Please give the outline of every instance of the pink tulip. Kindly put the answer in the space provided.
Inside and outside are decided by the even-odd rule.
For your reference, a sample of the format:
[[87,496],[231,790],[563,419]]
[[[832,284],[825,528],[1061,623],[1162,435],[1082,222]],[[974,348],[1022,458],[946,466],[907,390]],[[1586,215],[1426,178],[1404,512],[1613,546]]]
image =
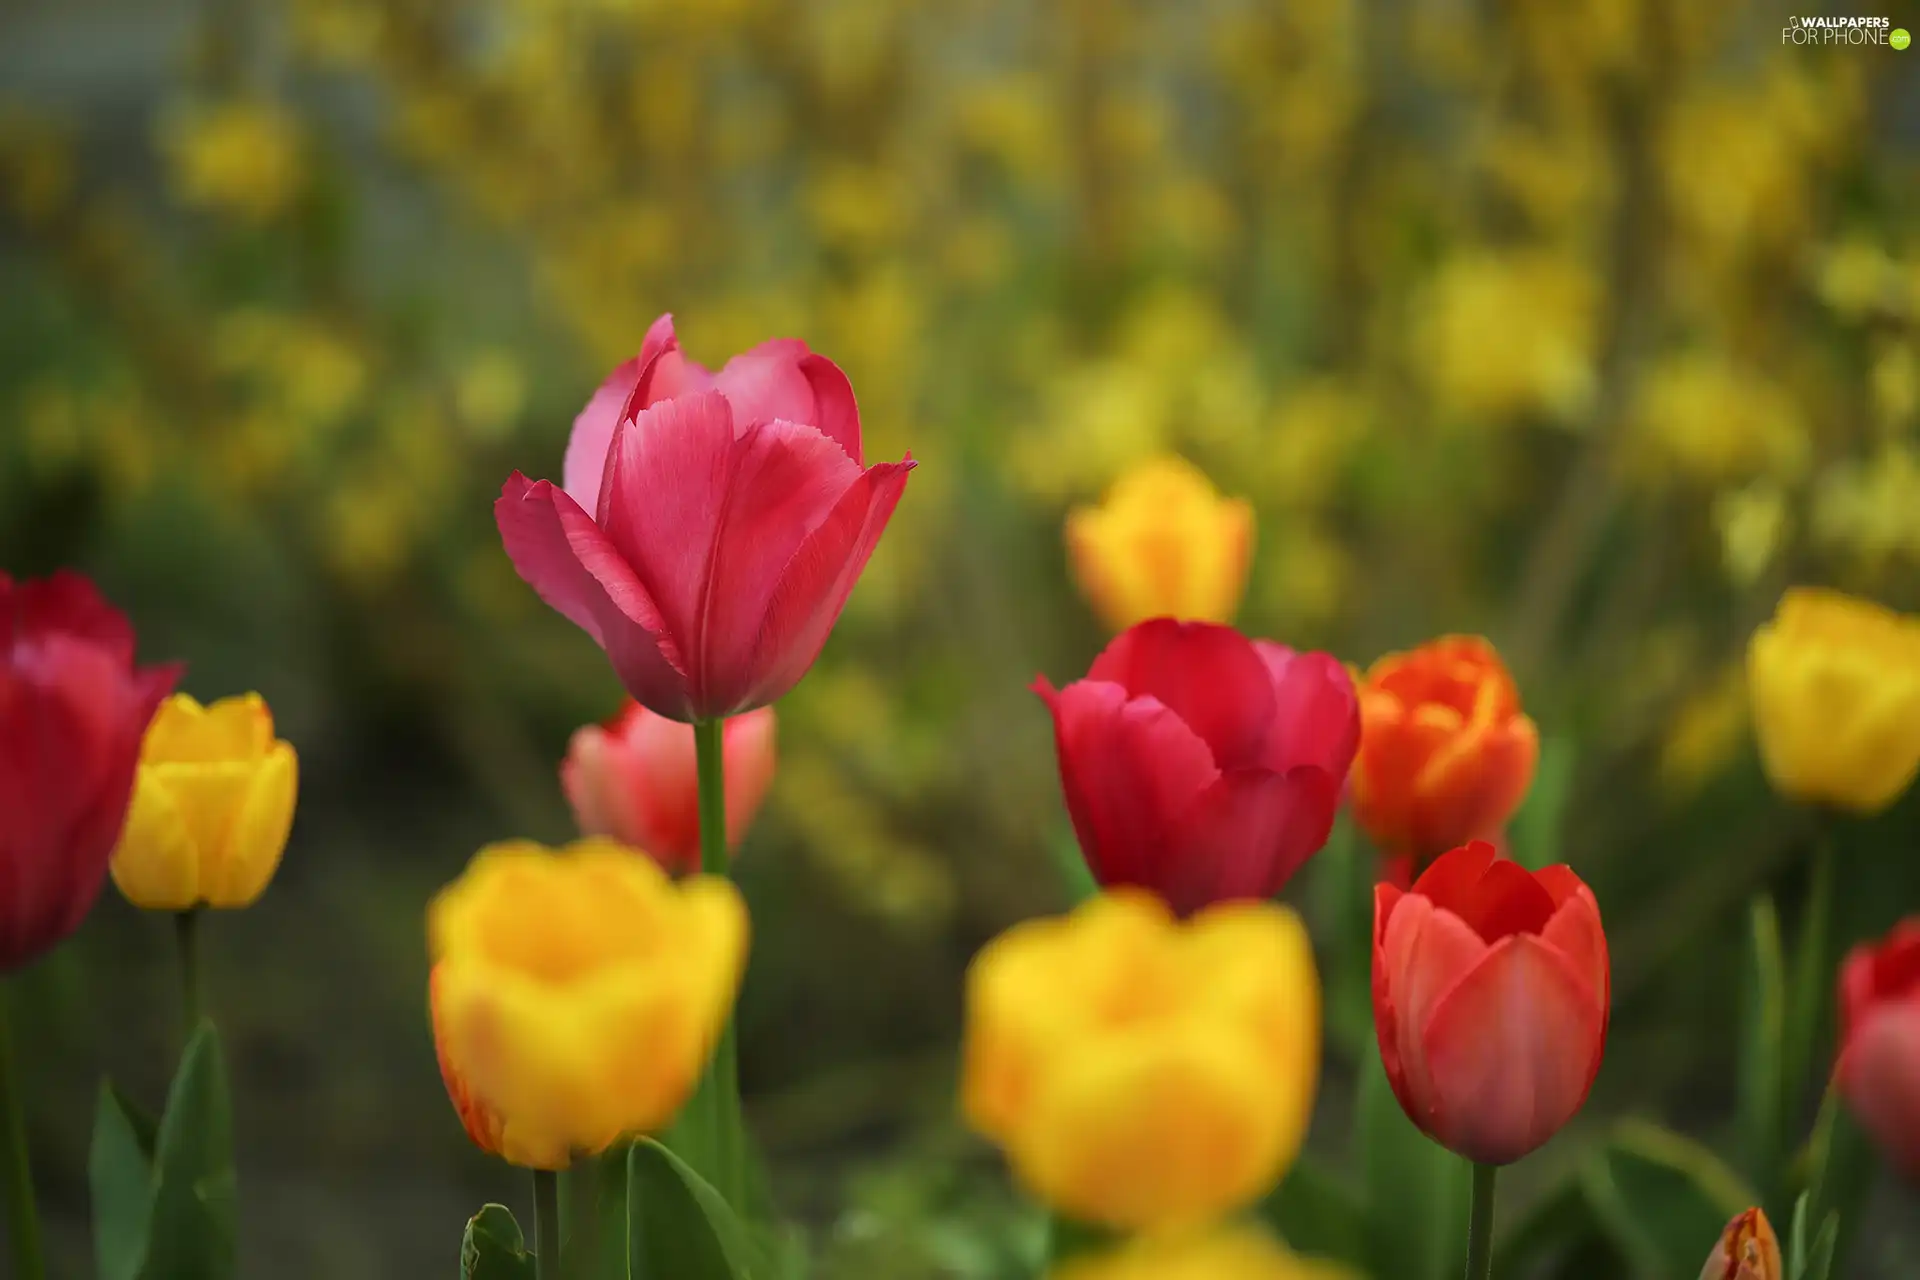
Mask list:
[[1837,1076],[1840,1089],[1862,1127],[1876,1140],[1889,1161],[1909,1179],[1920,1184],[1920,915],[1903,922],[1883,939],[1854,947],[1842,966],[1839,983],[1840,1043]]
[[[694,732],[690,725],[661,716],[631,701],[607,725],[590,725],[575,731],[561,769],[562,784],[583,835],[606,835],[644,851],[671,872],[692,872],[701,866],[697,765]],[[724,722],[723,755],[728,845],[736,848],[765,798],[775,766],[775,710],[767,706]]]
[[795,340],[770,340],[711,373],[682,355],[668,315],[651,327],[638,357],[615,370],[576,419],[564,466],[564,488],[513,473],[494,509],[505,547],[519,574],[552,606],[599,642],[631,696],[654,712],[682,722],[726,717],[769,704],[793,687],[816,659],[903,491],[913,460],[864,466],[855,396],[839,367]]

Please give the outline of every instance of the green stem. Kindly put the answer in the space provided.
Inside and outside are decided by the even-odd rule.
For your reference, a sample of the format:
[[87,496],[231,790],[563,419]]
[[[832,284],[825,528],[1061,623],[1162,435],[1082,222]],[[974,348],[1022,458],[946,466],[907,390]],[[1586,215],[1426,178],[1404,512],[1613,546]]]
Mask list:
[[180,959],[180,976],[184,1033],[183,1041],[190,1041],[202,1018],[204,1007],[199,929],[200,908],[192,908],[175,914],[177,947]]
[[534,1169],[533,1174],[535,1209],[535,1245],[538,1280],[561,1280],[561,1233],[557,1174],[552,1170]]
[[1779,1118],[1784,1134],[1795,1131],[1794,1117],[1803,1104],[1809,1076],[1820,1049],[1823,1016],[1831,986],[1831,974],[1827,964],[1828,942],[1832,927],[1835,869],[1834,839],[1831,819],[1821,814],[1814,836],[1807,897],[1800,924],[1790,989],[1788,1023],[1785,1029],[1786,1055],[1783,1098],[1787,1112]]
[[[729,1015],[699,1090],[706,1107],[713,1150],[715,1187],[732,1207],[744,1213],[743,1161],[745,1156],[738,1079],[737,1044],[734,1020]],[[704,874],[725,877],[731,872],[726,818],[724,759],[724,719],[714,719],[694,724],[698,778],[698,802],[700,821],[701,869]]]
[[21,1280],[41,1280],[45,1276],[20,1083],[12,1050],[7,992],[0,989],[0,1143],[4,1148],[7,1218],[13,1248],[14,1274]]
[[1491,1275],[1494,1202],[1498,1166],[1475,1163],[1473,1167],[1472,1195],[1468,1247],[1467,1280],[1487,1280]]

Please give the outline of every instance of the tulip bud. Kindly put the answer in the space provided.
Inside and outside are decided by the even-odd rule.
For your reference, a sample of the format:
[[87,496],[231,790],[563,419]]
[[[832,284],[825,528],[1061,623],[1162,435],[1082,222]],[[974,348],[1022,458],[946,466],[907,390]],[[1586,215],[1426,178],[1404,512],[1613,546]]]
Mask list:
[[1074,1259],[1050,1272],[1048,1280],[1358,1280],[1356,1274],[1335,1264],[1297,1257],[1272,1238],[1252,1229],[1218,1228],[1199,1234],[1181,1234],[1140,1237],[1104,1255]]
[[1215,622],[1231,622],[1243,595],[1252,549],[1254,515],[1246,501],[1224,499],[1203,473],[1181,458],[1150,459],[1127,472],[1114,484],[1102,506],[1076,508],[1068,517],[1065,533],[1073,569],[1081,588],[1104,621],[1117,632],[1155,616]]
[[1362,725],[1360,748],[1351,775],[1354,816],[1384,854],[1410,859],[1415,872],[1439,854],[1473,840],[1497,838],[1524,798],[1536,768],[1539,746],[1536,725],[1521,711],[1518,690],[1494,649],[1481,637],[1451,636],[1378,660],[1365,675],[1359,691]]
[[1760,1208],[1751,1208],[1735,1216],[1728,1224],[1700,1274],[1700,1280],[1782,1280],[1784,1270],[1781,1250],[1775,1233],[1765,1213]]
[[297,790],[297,757],[290,743],[275,739],[271,714],[259,695],[252,693],[203,706],[186,694],[176,694],[164,703],[145,734],[131,812],[111,862],[114,881],[128,901],[145,909],[179,911],[198,906],[237,908],[251,905],[266,888],[279,864],[292,824]]
[[1843,964],[1839,983],[1840,1051],[1836,1072],[1841,1093],[1864,1129],[1872,1136],[1890,1163],[1910,1179],[1920,1184],[1920,915],[1902,922],[1884,940],[1854,948]]
[[133,628],[85,578],[65,571],[44,580],[18,582],[0,572],[0,904],[0,974],[21,967],[45,953],[77,928],[97,898],[128,810],[143,731],[179,675],[179,666],[135,668]]
[[428,912],[431,1017],[437,1052],[450,1098],[474,1142],[514,1164],[539,1169],[563,1169],[575,1154],[599,1154],[617,1140],[663,1130],[690,1095],[726,1024],[745,961],[749,921],[738,891],[724,879],[699,875],[674,883],[651,861],[607,839],[586,839],[554,852],[525,841],[483,848],[460,878],[437,895]]
[[1775,790],[1789,798],[1869,815],[1884,810],[1902,794],[1920,771],[1920,618],[1897,614],[1876,604],[1824,589],[1794,588],[1785,594],[1774,618],[1756,631],[1749,645],[1747,666],[1754,720],[1763,766]]
[[1038,1199],[1070,1218],[1126,1231],[1203,1223],[1245,1205],[1273,1186],[1298,1152],[1312,1109],[1319,1060],[1320,992],[1307,933],[1294,912],[1262,901],[1216,905],[1180,923],[1157,898],[1132,890],[1095,897],[1068,916],[1019,924],[983,948],[968,972],[961,1103],[971,1126],[1004,1148],[1015,1175]]
[[[700,838],[696,744],[693,726],[665,718],[631,701],[606,725],[589,725],[575,732],[561,768],[562,784],[583,835],[604,835],[646,852],[672,873],[700,869]],[[724,721],[723,748],[728,844],[736,848],[768,792],[775,765],[775,710],[769,706]]]
[[1481,841],[1435,859],[1407,893],[1385,883],[1377,885],[1373,957],[1373,989],[1376,1032],[1387,1076],[1408,1118],[1435,1141],[1470,1160],[1495,1166],[1519,1159],[1551,1138],[1583,1105],[1604,1052],[1610,1005],[1609,953],[1593,893],[1564,865],[1531,873]]

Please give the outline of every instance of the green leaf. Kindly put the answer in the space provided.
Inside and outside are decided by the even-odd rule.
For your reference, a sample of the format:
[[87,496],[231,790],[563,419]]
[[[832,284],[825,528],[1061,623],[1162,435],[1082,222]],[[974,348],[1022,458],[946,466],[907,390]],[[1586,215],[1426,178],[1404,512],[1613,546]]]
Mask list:
[[1054,1214],[1048,1216],[1045,1252],[1045,1263],[1048,1268],[1072,1258],[1103,1253],[1119,1245],[1124,1240],[1120,1234],[1100,1226]]
[[1827,957],[1833,909],[1835,853],[1831,831],[1817,831],[1810,870],[1810,883],[1800,919],[1790,986],[1787,991],[1781,1050],[1782,1134],[1790,1128],[1796,1131],[1815,1060],[1823,1054],[1827,1036],[1827,1018],[1834,977]]
[[1366,1229],[1364,1209],[1358,1191],[1330,1171],[1320,1168],[1310,1157],[1302,1156],[1279,1186],[1263,1202],[1260,1213],[1275,1232],[1296,1252],[1363,1266],[1366,1255]]
[[1070,905],[1077,905],[1099,893],[1099,886],[1087,864],[1076,833],[1070,821],[1057,826],[1049,843],[1049,850]]
[[1624,1121],[1582,1170],[1582,1181],[1597,1218],[1639,1273],[1653,1278],[1696,1276],[1727,1223],[1737,1214],[1759,1203],[1752,1189],[1710,1151],[1689,1139],[1646,1122]]
[[1751,903],[1748,960],[1742,994],[1742,1039],[1738,1070],[1738,1120],[1743,1163],[1748,1176],[1756,1186],[1768,1191],[1781,1185],[1784,1138],[1783,1052],[1786,1011],[1786,993],[1778,918],[1772,898],[1761,896]]
[[1470,1164],[1431,1141],[1408,1120],[1394,1095],[1377,1053],[1365,1056],[1359,1092],[1358,1134],[1362,1152],[1368,1268],[1372,1275],[1397,1280],[1452,1280],[1464,1270],[1471,1190]]
[[1828,1215],[1808,1250],[1805,1271],[1799,1280],[1830,1280],[1835,1268],[1835,1252],[1840,1222],[1838,1215]]
[[211,1022],[203,1021],[184,1052],[155,1138],[153,1207],[143,1277],[147,1280],[173,1280],[177,1277],[216,1280],[234,1276],[237,1269],[236,1189],[228,1087],[218,1033]]
[[627,1280],[627,1148],[623,1143],[595,1158],[580,1160],[560,1175],[567,1232],[563,1245],[563,1268],[568,1280]]
[[1564,737],[1545,737],[1540,742],[1535,777],[1524,801],[1509,826],[1510,857],[1530,869],[1536,870],[1560,861],[1561,835],[1566,804],[1571,791],[1575,758],[1574,740]]
[[653,1139],[640,1139],[631,1149],[628,1170],[629,1271],[634,1280],[772,1280],[780,1274],[780,1265],[713,1188],[681,1158]]
[[1834,1238],[1831,1254],[1831,1270],[1834,1275],[1846,1275],[1846,1265],[1855,1231],[1880,1170],[1880,1158],[1870,1138],[1859,1127],[1836,1089],[1829,1089],[1811,1141],[1810,1218],[1824,1225],[1833,1220]]
[[526,1250],[524,1235],[510,1210],[500,1204],[486,1204],[468,1221],[463,1236],[461,1251],[461,1280],[536,1280],[536,1258]]
[[89,1173],[96,1266],[100,1280],[136,1280],[144,1266],[153,1207],[154,1177],[152,1165],[153,1130],[150,1122],[131,1114],[123,1098],[111,1084],[103,1081],[97,1104],[89,1162]]
[[1341,1050],[1357,1058],[1373,1053],[1371,975],[1373,850],[1358,839],[1350,820],[1343,814],[1337,818],[1327,843],[1311,862],[1309,889],[1315,936],[1325,951],[1326,998],[1325,1013],[1328,1039]]
[[1787,1264],[1789,1280],[1803,1280],[1807,1265],[1808,1238],[1808,1224],[1807,1220],[1809,1196],[1804,1192],[1795,1202],[1792,1219],[1787,1239]]

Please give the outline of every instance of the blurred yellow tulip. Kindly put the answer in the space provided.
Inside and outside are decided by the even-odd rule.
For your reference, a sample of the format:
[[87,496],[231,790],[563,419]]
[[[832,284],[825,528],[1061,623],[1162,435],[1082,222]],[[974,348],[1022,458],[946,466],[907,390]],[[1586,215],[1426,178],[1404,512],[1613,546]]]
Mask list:
[[488,846],[429,906],[430,1000],[434,1037],[449,1095],[475,1143],[514,1164],[539,1169],[563,1169],[575,1154],[597,1154],[623,1137],[659,1131],[669,1123],[693,1089],[729,1017],[745,961],[750,926],[742,897],[725,879],[697,875],[676,883],[644,854],[610,840],[594,837],[555,851],[524,840]]
[[143,740],[132,804],[111,862],[112,878],[125,897],[139,908],[180,911],[200,906],[237,909],[254,903],[277,870],[290,831],[297,794],[297,756],[291,744],[275,738],[271,712],[257,693],[202,704],[181,693],[161,705]]
[[1898,614],[1874,603],[1824,589],[1793,588],[1786,593],[1774,618],[1756,631],[1748,650],[1748,676],[1762,763],[1775,790],[1794,799],[1871,815],[1886,808],[1910,785],[1920,768],[1920,619]]
[[1259,1232],[1246,1229],[1223,1229],[1197,1235],[1154,1236],[1138,1239],[1106,1254],[1072,1260],[1050,1271],[1048,1280],[1351,1280],[1355,1273],[1332,1263],[1296,1257],[1276,1241]]
[[1294,912],[1265,902],[1240,902],[1204,909],[1182,924],[1151,894],[1125,889],[1095,898],[1066,917],[1020,923],[984,948],[969,969],[961,1103],[971,1126],[1003,1147],[1015,1174],[1039,1200],[1072,1219],[1130,1231],[1201,1224],[1252,1201],[1276,1183],[1297,1154],[1311,1113],[1320,1055],[1320,991],[1307,932]]
[[1104,621],[1117,632],[1152,617],[1171,616],[1184,620],[1231,621],[1243,595],[1252,549],[1255,516],[1248,502],[1223,498],[1204,474],[1181,458],[1164,456],[1140,464],[1119,477],[1101,506],[1076,508],[1067,516],[1066,539],[1074,572],[1082,590]]
[[1742,1212],[1729,1222],[1700,1274],[1700,1280],[1781,1280],[1785,1273],[1781,1250],[1776,1234],[1764,1212],[1756,1207]]

